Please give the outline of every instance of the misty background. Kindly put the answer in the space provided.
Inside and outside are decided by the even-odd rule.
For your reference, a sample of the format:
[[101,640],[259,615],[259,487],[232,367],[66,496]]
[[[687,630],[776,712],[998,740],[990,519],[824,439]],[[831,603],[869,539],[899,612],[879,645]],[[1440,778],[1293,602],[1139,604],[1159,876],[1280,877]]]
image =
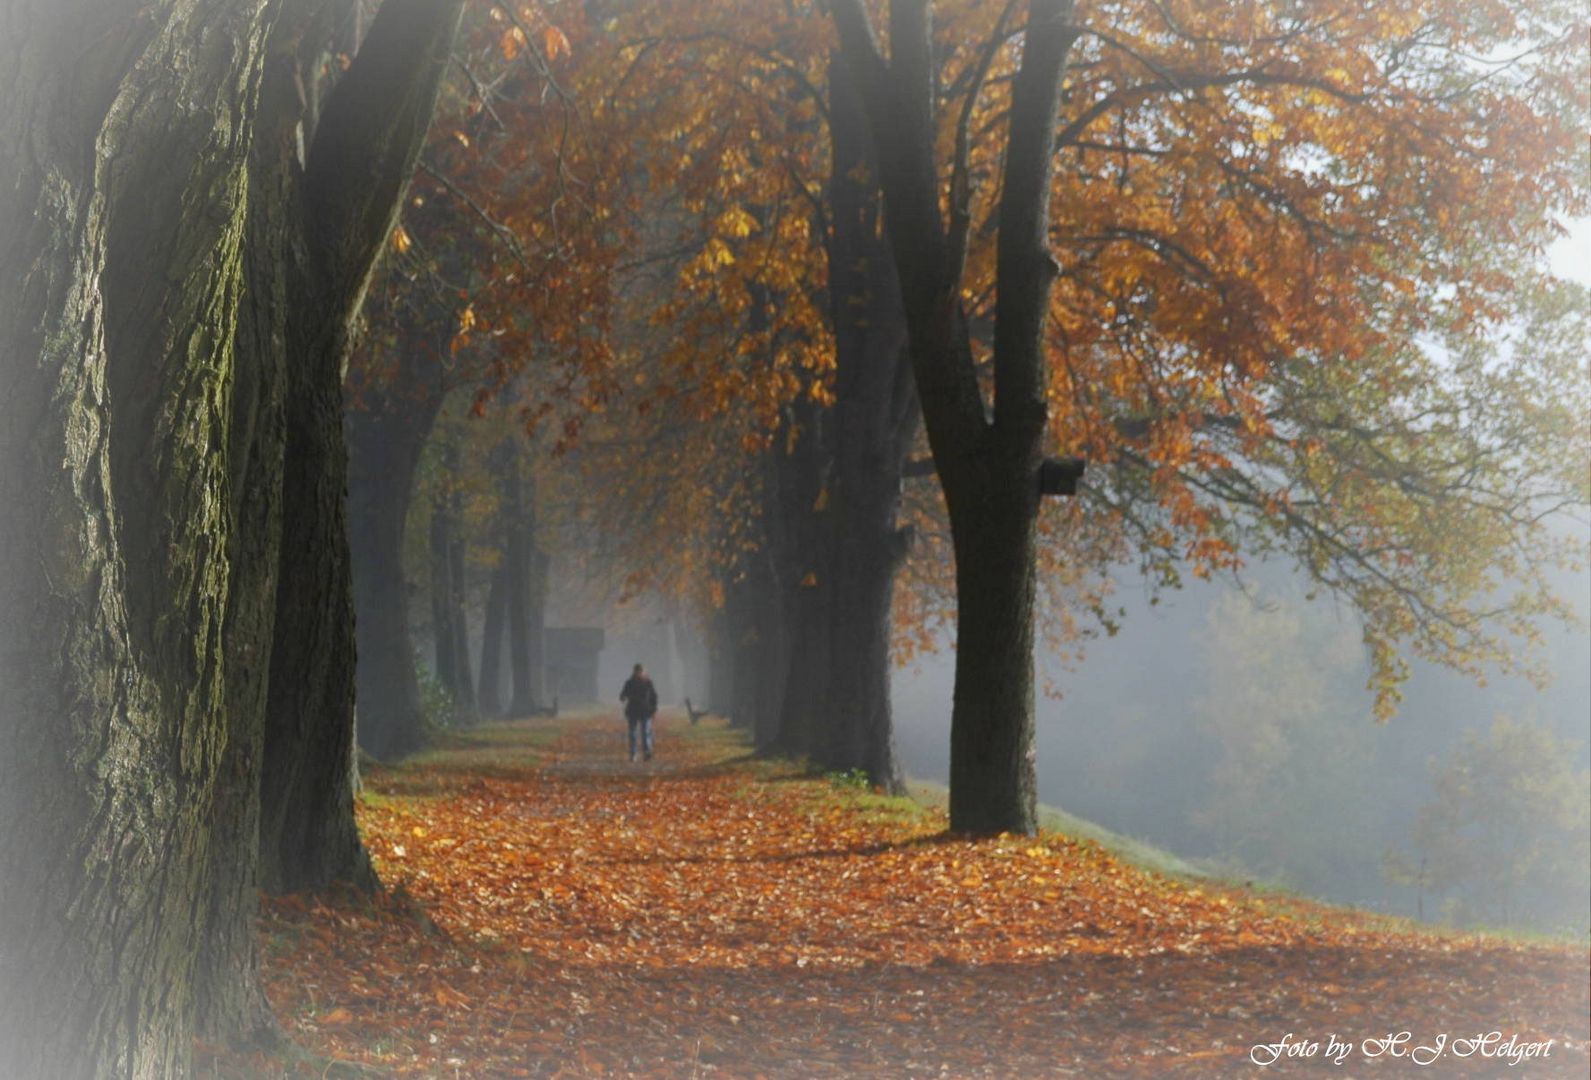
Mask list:
[[[1568,770],[1579,775],[1583,801],[1591,679],[1591,638],[1584,630],[1550,633],[1546,646],[1554,678],[1544,691],[1519,678],[1493,679],[1484,688],[1449,670],[1415,662],[1398,716],[1384,726],[1373,720],[1367,667],[1355,618],[1325,597],[1309,603],[1286,569],[1272,565],[1249,572],[1247,594],[1223,582],[1193,582],[1152,606],[1130,579],[1123,579],[1116,599],[1127,612],[1118,634],[1088,643],[1081,661],[1068,669],[1043,656],[1039,668],[1060,694],[1039,699],[1037,722],[1037,766],[1041,801],[1205,865],[1211,871],[1387,913],[1414,916],[1420,904],[1420,886],[1392,881],[1387,856],[1411,853],[1419,815],[1436,797],[1436,771],[1472,737],[1484,737],[1498,717],[1538,724],[1558,738]],[[897,737],[904,766],[913,777],[943,782],[947,778],[953,655],[946,650],[896,672],[893,683]],[[1591,917],[1585,885],[1586,854],[1566,835],[1562,879],[1543,883],[1543,897],[1516,896],[1506,921],[1501,907],[1460,888],[1447,913],[1461,922],[1523,921],[1544,929],[1582,934]],[[1577,598],[1581,620],[1591,617],[1591,578],[1564,580],[1563,595]],[[1432,919],[1442,916],[1441,897],[1426,889],[1425,914]]]

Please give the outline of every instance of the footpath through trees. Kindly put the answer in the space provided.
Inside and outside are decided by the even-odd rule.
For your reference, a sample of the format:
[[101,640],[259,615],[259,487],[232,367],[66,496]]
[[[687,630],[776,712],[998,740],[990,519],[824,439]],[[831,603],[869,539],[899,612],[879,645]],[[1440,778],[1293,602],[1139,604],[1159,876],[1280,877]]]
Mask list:
[[[1509,1068],[1500,1046],[1539,1047],[1525,1074],[1584,1077],[1587,1068],[1588,962],[1586,949],[1413,931],[1409,924],[1218,884],[1162,878],[1062,834],[970,840],[945,836],[944,813],[746,755],[741,732],[664,713],[654,763],[627,763],[622,720],[587,715],[479,728],[402,767],[374,771],[359,809],[367,846],[389,890],[383,898],[271,899],[261,923],[266,989],[284,1029],[307,1053],[301,1061],[199,1057],[201,1076],[356,1075],[453,1076],[1235,1076],[1322,1066],[1331,1035],[1350,1049],[1345,1074],[1389,1074],[1409,1066],[1395,1042],[1373,1059],[1376,1042],[1409,1030],[1412,1048],[1448,1036],[1435,1076],[1496,1076]],[[1285,1041],[1278,1068],[1254,1065]],[[1498,1043],[1460,1043],[1495,1031]]]

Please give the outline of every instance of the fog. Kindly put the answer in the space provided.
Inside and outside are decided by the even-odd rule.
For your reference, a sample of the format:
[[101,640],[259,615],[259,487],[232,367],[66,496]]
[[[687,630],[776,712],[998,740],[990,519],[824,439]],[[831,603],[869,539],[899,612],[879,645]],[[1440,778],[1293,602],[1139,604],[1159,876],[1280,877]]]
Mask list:
[[[1583,625],[1550,633],[1545,641],[1554,681],[1541,691],[1522,678],[1490,678],[1486,687],[1446,669],[1416,663],[1398,716],[1383,726],[1372,718],[1368,673],[1353,615],[1324,599],[1307,602],[1284,570],[1249,574],[1246,594],[1229,583],[1193,583],[1152,606],[1124,580],[1118,596],[1127,613],[1118,635],[1093,641],[1071,670],[1042,655],[1039,667],[1059,695],[1040,696],[1037,711],[1037,772],[1041,801],[1227,874],[1394,914],[1414,915],[1421,902],[1416,888],[1390,882],[1384,865],[1390,852],[1407,849],[1421,809],[1434,798],[1434,768],[1472,733],[1483,734],[1497,716],[1539,723],[1563,740],[1574,770],[1587,769],[1591,711],[1591,641],[1583,622],[1591,613],[1591,577],[1564,578],[1560,591],[1576,601]],[[947,778],[953,656],[945,650],[896,672],[893,682],[897,736],[902,759],[911,776],[941,782]],[[1591,919],[1573,874],[1538,903],[1541,923],[1582,932]],[[1221,821],[1224,813],[1265,819],[1259,842]],[[1295,745],[1252,751],[1246,742],[1279,735]],[[1255,656],[1233,651],[1246,634],[1265,643]],[[1425,914],[1434,919],[1441,909],[1428,895]]]

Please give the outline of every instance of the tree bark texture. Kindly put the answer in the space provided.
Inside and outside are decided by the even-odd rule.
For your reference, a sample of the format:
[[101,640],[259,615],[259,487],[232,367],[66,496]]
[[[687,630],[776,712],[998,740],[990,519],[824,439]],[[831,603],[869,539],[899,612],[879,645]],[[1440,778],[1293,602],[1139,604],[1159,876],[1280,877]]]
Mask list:
[[[9,511],[0,519],[0,950],[0,1076],[186,1076],[195,1023],[217,1036],[269,1027],[256,981],[253,929],[265,703],[276,610],[288,361],[335,303],[300,309],[292,262],[312,234],[301,215],[296,132],[277,93],[324,6],[314,0],[207,0],[111,5],[85,0],[11,1],[0,12],[0,270],[0,371],[0,488]],[[400,108],[391,98],[377,103],[377,120]],[[360,278],[344,250],[340,278]]]
[[276,892],[318,888],[340,879],[370,887],[376,884],[353,820],[354,604],[346,514],[347,460],[342,418],[342,383],[351,343],[351,325],[421,149],[461,10],[460,0],[388,0],[375,18],[352,64],[317,117],[301,185],[302,246],[308,253],[288,280],[297,300],[288,324],[289,355],[282,535],[262,777],[261,872],[263,886]]
[[[282,462],[285,444],[286,323],[293,306],[283,249],[296,235],[296,136],[304,109],[280,60],[267,61],[260,88],[249,160],[249,212],[244,249],[245,290],[239,314],[228,470],[233,480],[229,509],[230,596],[222,643],[226,650],[228,735],[212,822],[212,865],[204,960],[199,971],[197,1027],[207,1035],[257,1043],[281,1037],[258,982],[255,919],[258,893],[259,799],[269,667],[274,632],[277,562],[281,533]],[[305,12],[279,17],[268,43],[302,22]]]
[[215,861],[249,855],[211,849],[240,823],[217,829],[211,819],[218,806],[246,814],[248,796],[221,792],[237,763],[227,761],[229,534],[233,494],[228,469],[247,208],[247,162],[267,24],[265,3],[115,5],[53,0],[0,7],[0,368],[6,388],[0,407],[0,773],[0,1075],[23,1077],[177,1077],[186,1073]]
[[1071,0],[1030,0],[1020,66],[1013,83],[998,221],[993,408],[985,406],[959,291],[968,230],[953,162],[951,220],[942,216],[935,116],[936,65],[930,4],[915,0],[891,0],[888,61],[879,51],[866,10],[859,0],[837,0],[831,9],[875,138],[887,228],[902,291],[915,380],[934,462],[945,493],[957,562],[958,608],[956,681],[951,738],[951,828],[960,832],[1031,832],[1036,829],[1033,678],[1034,542],[1038,505],[1037,475],[1047,417],[1042,330],[1056,267],[1048,249],[1048,211],[1058,87],[1076,31],[1071,22]]
[[828,508],[833,549],[827,564],[832,599],[826,633],[833,656],[819,717],[820,735],[814,742],[814,755],[822,766],[837,770],[864,769],[873,783],[895,792],[905,787],[895,752],[889,687],[893,586],[907,547],[907,537],[897,524],[903,468],[920,420],[907,349],[907,333],[899,280],[884,230],[875,151],[853,79],[844,60],[836,56],[830,67],[832,169],[828,192],[831,216],[829,259],[831,314],[836,336],[836,377]]

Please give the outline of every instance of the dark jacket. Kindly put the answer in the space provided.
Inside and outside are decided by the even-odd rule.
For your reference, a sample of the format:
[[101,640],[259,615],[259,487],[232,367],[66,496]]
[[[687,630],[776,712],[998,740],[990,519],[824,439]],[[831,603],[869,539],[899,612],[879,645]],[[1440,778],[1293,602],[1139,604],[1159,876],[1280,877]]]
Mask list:
[[641,718],[653,716],[657,712],[658,702],[657,694],[651,679],[644,675],[637,676],[632,675],[625,683],[621,691],[620,700],[625,703],[625,713],[627,717]]

